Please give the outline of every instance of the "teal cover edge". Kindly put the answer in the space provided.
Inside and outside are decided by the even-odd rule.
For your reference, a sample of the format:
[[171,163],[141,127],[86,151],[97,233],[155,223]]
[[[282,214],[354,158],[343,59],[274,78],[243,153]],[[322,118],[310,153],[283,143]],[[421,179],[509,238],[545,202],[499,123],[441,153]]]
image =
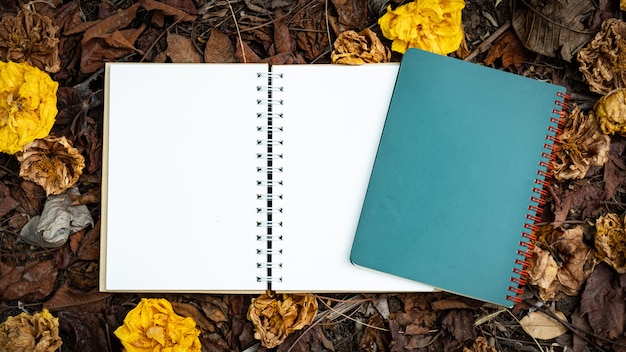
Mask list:
[[415,49],[408,49],[402,60],[351,252],[351,260],[354,264],[425,283],[446,291],[505,306],[513,304],[506,297],[515,295],[509,289],[517,259],[522,259],[518,253],[525,224],[533,224],[527,217],[529,209],[534,188],[540,187],[534,180],[543,178],[536,171],[546,169],[540,165],[546,144],[552,143],[547,136],[555,136],[550,129],[561,110],[559,93],[565,94],[565,88],[514,74]]

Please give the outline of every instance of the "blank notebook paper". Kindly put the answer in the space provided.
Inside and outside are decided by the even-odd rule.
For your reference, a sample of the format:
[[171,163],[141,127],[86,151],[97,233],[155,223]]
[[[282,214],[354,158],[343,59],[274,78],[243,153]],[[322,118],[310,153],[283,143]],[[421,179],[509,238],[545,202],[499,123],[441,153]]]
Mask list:
[[409,49],[403,57],[366,196],[350,258],[355,264],[428,284],[437,288],[505,306],[511,305],[517,296],[526,264],[525,256],[541,204],[547,164],[563,110],[566,105],[565,88],[532,79],[415,49]]
[[430,291],[429,286],[353,266],[349,260],[350,250],[398,69],[396,63],[355,67],[323,65],[271,66],[264,64],[145,64],[120,63],[106,65],[105,118],[101,268],[100,289],[104,291],[235,292],[263,292],[268,289],[280,292],[379,291]]

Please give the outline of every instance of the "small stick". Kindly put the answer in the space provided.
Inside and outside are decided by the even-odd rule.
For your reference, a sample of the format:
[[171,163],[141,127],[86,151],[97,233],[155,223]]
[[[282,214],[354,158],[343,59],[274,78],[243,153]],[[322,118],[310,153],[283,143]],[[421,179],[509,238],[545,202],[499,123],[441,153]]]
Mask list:
[[480,44],[477,48],[472,51],[464,61],[469,61],[476,57],[479,54],[487,50],[490,45],[507,30],[508,30],[511,25],[511,21],[506,21],[500,28]]

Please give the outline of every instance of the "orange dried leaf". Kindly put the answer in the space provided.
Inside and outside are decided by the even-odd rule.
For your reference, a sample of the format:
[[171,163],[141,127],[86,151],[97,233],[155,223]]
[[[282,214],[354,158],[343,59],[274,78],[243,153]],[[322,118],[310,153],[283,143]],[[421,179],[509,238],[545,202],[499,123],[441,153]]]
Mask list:
[[509,30],[499,37],[489,51],[484,61],[485,64],[490,65],[494,63],[496,59],[501,58],[504,69],[514,66],[516,70],[520,70],[524,59],[525,48],[513,30]]
[[202,55],[198,52],[193,44],[192,39],[187,37],[171,33],[167,33],[167,40],[168,48],[165,50],[169,58],[175,63],[202,63]]
[[282,295],[281,299],[263,294],[252,300],[251,304],[248,310],[247,317],[255,326],[255,332],[254,337],[260,340],[262,345],[267,348],[273,348],[281,344],[289,334],[301,329],[310,324],[313,320],[317,313],[318,305],[315,297],[310,295]]
[[62,193],[74,185],[78,180],[85,165],[84,157],[72,145],[65,137],[53,137],[49,136],[42,139],[36,140],[24,147],[22,151],[17,154],[18,161],[20,161],[20,176],[32,181],[42,186],[45,190],[47,195],[57,195]]
[[227,63],[236,62],[234,45],[227,36],[215,28],[211,28],[211,33],[206,45],[204,53],[204,62],[209,63]]

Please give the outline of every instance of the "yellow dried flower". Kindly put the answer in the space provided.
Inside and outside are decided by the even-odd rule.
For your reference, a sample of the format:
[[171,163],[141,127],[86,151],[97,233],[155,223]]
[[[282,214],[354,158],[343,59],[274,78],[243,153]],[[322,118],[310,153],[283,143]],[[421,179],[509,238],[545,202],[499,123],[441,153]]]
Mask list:
[[386,14],[381,17],[378,22],[385,37],[392,40],[392,50],[403,53],[410,47],[417,48],[443,55],[456,51],[459,47],[463,39],[463,31],[461,23],[461,12],[465,5],[464,0],[418,0],[398,7],[393,11],[389,5]]
[[32,181],[42,186],[45,190],[47,195],[57,195],[72,187],[78,180],[85,165],[84,157],[72,145],[64,136],[60,137],[48,136],[42,139],[38,139],[26,145],[21,151],[16,154],[17,158],[20,163],[20,176]]
[[282,295],[282,299],[264,294],[253,300],[248,310],[247,317],[252,322],[255,327],[255,331],[254,338],[261,340],[262,345],[267,348],[273,348],[279,345],[286,339],[288,335],[310,324],[317,314],[318,306],[316,298],[310,295]]
[[46,73],[26,63],[0,62],[0,152],[14,154],[27,144],[36,139],[47,136],[54,123],[57,112],[57,100],[56,95],[58,83],[53,81]]
[[22,62],[26,62],[40,69],[50,73],[54,73],[60,70],[58,27],[54,25],[52,19],[33,11],[30,6],[25,6],[17,15],[13,16],[8,15],[4,16],[0,22],[0,60],[5,61]]
[[2,346],[2,351],[9,352],[51,352],[55,351],[62,345],[62,341],[59,335],[59,325],[58,318],[52,316],[46,308],[42,308],[42,312],[32,315],[25,313],[9,318],[0,325],[0,346]]
[[612,266],[618,273],[622,274],[626,273],[626,231],[624,228],[624,220],[615,214],[609,214],[599,217],[596,221],[596,232],[594,242],[597,251],[597,255],[599,259]]
[[181,317],[174,312],[170,303],[164,299],[144,299],[127,314],[123,324],[115,331],[115,335],[119,338],[126,352],[173,352],[177,351],[194,352],[201,352],[201,346],[199,338],[200,331],[196,327],[195,321],[189,317]]
[[619,88],[610,92],[601,98],[595,103],[594,108],[595,114],[603,133],[608,134],[613,134],[617,133],[623,136],[626,136],[626,88]]
[[374,32],[367,28],[358,33],[352,30],[345,31],[340,34],[334,43],[334,50],[331,56],[331,62],[335,64],[361,65],[367,63],[374,63],[389,62],[391,57],[389,49],[383,45]]

